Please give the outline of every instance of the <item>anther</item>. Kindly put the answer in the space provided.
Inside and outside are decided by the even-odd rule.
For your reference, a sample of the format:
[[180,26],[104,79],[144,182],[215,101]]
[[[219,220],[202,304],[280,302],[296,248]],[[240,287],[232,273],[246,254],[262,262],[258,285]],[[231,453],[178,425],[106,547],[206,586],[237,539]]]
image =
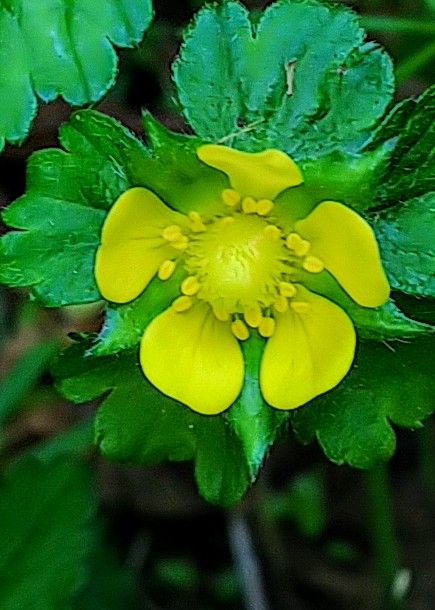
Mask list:
[[225,216],[227,217],[222,218],[221,223],[221,225],[229,225],[234,223],[234,217],[230,216]]
[[249,331],[247,327],[241,319],[237,319],[233,321],[231,325],[231,329],[233,334],[238,340],[243,341],[247,340],[250,336]]
[[288,301],[286,297],[282,295],[278,295],[275,300],[274,304],[273,305],[275,310],[280,313],[283,313],[287,311],[289,306]]
[[174,261],[170,260],[164,260],[166,261],[162,262],[160,266],[158,271],[158,275],[159,279],[163,281],[167,280],[171,277],[174,272],[176,267],[176,263]]
[[245,214],[252,214],[256,212],[257,210],[257,203],[255,199],[251,197],[245,197],[242,202],[242,209]]
[[293,250],[296,255],[300,257],[305,256],[308,252],[310,248],[310,242],[304,239],[297,233],[292,233],[287,236],[286,245],[289,249]]
[[176,225],[168,225],[162,232],[162,237],[166,240],[170,242],[174,242],[179,240],[182,236],[182,232],[180,226]]
[[316,257],[312,256],[306,256],[301,266],[307,271],[311,273],[319,273],[323,271],[325,267],[323,261]]
[[267,199],[262,199],[257,202],[256,208],[257,214],[261,216],[265,216],[271,212],[274,206],[274,204],[271,200]]
[[263,338],[268,338],[272,337],[275,331],[276,325],[275,319],[270,317],[264,317],[261,321],[258,329],[261,336],[265,337]]
[[195,295],[199,291],[201,286],[197,278],[193,276],[189,276],[182,281],[181,288],[181,292],[187,296],[191,296]]
[[280,282],[279,283],[279,291],[281,296],[285,297],[290,298],[295,296],[297,292],[297,288],[293,284],[289,282],[282,281]]
[[183,295],[179,297],[172,303],[172,307],[175,312],[180,313],[184,312],[188,310],[192,307],[193,303],[193,299],[188,296]]
[[267,225],[264,229],[264,232],[271,240],[276,241],[281,237],[281,232],[277,226],[270,224],[271,225]]
[[245,310],[244,315],[245,320],[247,324],[253,328],[257,328],[259,326],[262,319],[262,314],[260,308],[256,307],[257,308],[252,308]]
[[222,198],[225,205],[232,207],[236,206],[241,200],[241,196],[239,192],[233,189],[226,189],[222,191]]
[[175,241],[171,241],[171,246],[176,249],[179,250],[184,250],[188,247],[189,243],[189,241],[188,237],[184,235],[180,235],[180,237]]
[[227,310],[220,306],[213,306],[213,312],[216,318],[220,321],[225,322],[229,320],[230,316]]
[[195,211],[188,212],[188,216],[190,220],[190,227],[193,232],[201,232],[205,230],[206,228],[199,213]]
[[291,308],[296,312],[294,313],[302,314],[306,313],[311,309],[311,305],[307,302],[301,301],[292,301],[290,304]]

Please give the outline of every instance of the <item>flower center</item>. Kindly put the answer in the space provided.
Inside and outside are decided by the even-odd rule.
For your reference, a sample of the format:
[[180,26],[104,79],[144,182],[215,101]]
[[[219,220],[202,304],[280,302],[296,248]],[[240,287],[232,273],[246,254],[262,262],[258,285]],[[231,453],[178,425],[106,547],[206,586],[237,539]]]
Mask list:
[[[180,226],[172,225],[165,228],[162,235],[175,249],[183,252],[184,266],[188,274],[181,286],[182,295],[173,302],[174,311],[181,313],[190,309],[196,299],[209,304],[218,320],[223,321],[231,320],[232,333],[240,340],[245,340],[250,336],[248,327],[256,328],[263,337],[271,337],[275,329],[275,312],[284,313],[290,306],[296,313],[303,314],[310,305],[297,299],[298,288],[294,281],[294,272],[299,266],[312,273],[320,273],[324,267],[322,261],[309,255],[310,243],[295,232],[285,235],[269,216],[275,204],[268,200],[256,200],[250,197],[242,198],[235,190],[227,189],[222,192],[222,200],[229,209],[228,215],[204,221],[197,212],[189,212],[190,230],[186,236]],[[175,269],[176,263],[170,259],[161,264],[158,275],[161,280],[169,279]]]
[[257,306],[268,307],[272,305],[277,295],[277,283],[281,275],[291,271],[287,261],[286,250],[278,229],[259,217],[236,213],[213,222],[205,232],[196,234],[186,254],[186,268],[189,274],[196,276],[201,286],[196,296],[212,305],[230,313],[243,313],[246,309]]

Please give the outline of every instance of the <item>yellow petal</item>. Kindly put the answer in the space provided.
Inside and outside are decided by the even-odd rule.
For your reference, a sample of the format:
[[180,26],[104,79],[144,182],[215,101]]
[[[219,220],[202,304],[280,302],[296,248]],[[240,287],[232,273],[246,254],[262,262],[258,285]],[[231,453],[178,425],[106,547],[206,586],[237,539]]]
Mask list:
[[390,288],[383,268],[377,243],[372,229],[364,219],[351,209],[337,202],[331,201],[324,201],[317,206],[306,218],[297,222],[294,229],[311,243],[310,255],[318,258],[324,263],[327,270],[332,274],[354,301],[365,307],[376,307],[385,303],[389,299]]
[[303,405],[315,397],[335,387],[348,372],[354,359],[356,336],[352,323],[344,311],[330,301],[299,286],[298,291],[298,298],[309,306],[299,314],[292,308],[281,314],[277,313],[275,334],[267,341],[260,368],[260,386],[265,400],[275,408],[286,410],[293,409]]
[[232,405],[241,391],[244,377],[244,365],[242,353],[238,343],[231,331],[230,323],[218,321],[209,306],[202,303],[198,303],[184,313],[178,313],[170,308],[155,318],[147,328],[141,342],[140,359],[142,368],[147,378],[163,393],[187,405],[198,413],[210,415],[220,413]]
[[273,200],[278,194],[288,188],[301,184],[303,180],[302,175],[298,167],[291,158],[281,151],[272,149],[257,153],[250,153],[240,151],[220,145],[207,144],[198,148],[197,153],[199,159],[208,165],[225,173],[229,178],[232,188],[237,192],[243,195],[263,199]]
[[109,212],[102,229],[101,244],[97,252],[95,264],[95,274],[97,285],[101,294],[105,299],[118,303],[126,303],[137,297],[144,289],[157,272],[162,262],[175,258],[178,254],[161,235],[166,226],[186,225],[187,219],[182,215],[172,211],[151,192],[143,188],[132,188],[119,197]]

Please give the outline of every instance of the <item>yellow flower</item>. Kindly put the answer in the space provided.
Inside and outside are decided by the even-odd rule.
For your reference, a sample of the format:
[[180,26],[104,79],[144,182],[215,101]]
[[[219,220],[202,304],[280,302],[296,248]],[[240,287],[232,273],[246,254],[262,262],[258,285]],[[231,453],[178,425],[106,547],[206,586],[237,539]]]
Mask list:
[[302,216],[298,207],[297,186],[304,182],[300,170],[288,156],[276,149],[250,154],[212,144],[200,146],[196,153],[202,163],[226,175],[229,182],[217,199],[204,200],[204,209],[191,209],[186,215],[172,210],[146,188],[132,188],[119,197],[110,211],[104,224],[95,269],[97,283],[103,298],[116,303],[127,303],[140,295],[156,274],[165,283],[179,266],[185,271],[178,298],[148,325],[141,341],[140,360],[144,374],[159,390],[203,414],[217,414],[231,406],[241,392],[244,378],[244,361],[239,343],[257,332],[267,339],[259,372],[260,389],[266,402],[278,409],[294,409],[336,386],[348,372],[354,357],[356,338],[352,322],[341,307],[304,287],[304,280],[311,275],[329,272],[354,301],[363,307],[378,307],[389,298],[389,286],[383,270],[375,237],[369,225],[354,211],[335,201],[323,201]]

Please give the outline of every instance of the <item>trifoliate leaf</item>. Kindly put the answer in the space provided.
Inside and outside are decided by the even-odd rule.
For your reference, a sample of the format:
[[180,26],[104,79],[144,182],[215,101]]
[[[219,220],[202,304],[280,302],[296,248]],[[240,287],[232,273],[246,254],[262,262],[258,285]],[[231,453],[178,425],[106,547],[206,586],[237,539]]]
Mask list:
[[416,102],[410,101],[401,104],[392,114],[378,134],[377,138],[395,138],[395,148],[380,180],[376,199],[384,204],[393,205],[401,201],[405,201],[435,190],[435,86],[431,86]]
[[386,460],[393,454],[395,447],[395,435],[390,422],[404,427],[415,428],[420,427],[422,422],[435,408],[433,398],[435,387],[433,351],[435,346],[434,339],[414,340],[411,344],[399,343],[392,345],[361,343],[356,362],[350,373],[336,389],[294,412],[291,419],[295,433],[302,442],[311,442],[316,437],[329,460],[339,464],[347,464],[359,468],[371,468],[378,460]]
[[21,460],[7,470],[1,478],[0,487],[0,604],[1,610],[13,610],[29,608],[33,610],[56,610],[67,607],[69,598],[79,589],[83,582],[88,559],[93,549],[95,533],[93,522],[96,509],[88,468],[73,460],[52,462],[49,466],[31,458]]
[[2,77],[0,81],[0,151],[6,140],[11,143],[20,143],[27,135],[33,118],[36,113],[38,96],[43,102],[53,101],[59,95],[69,103],[76,106],[100,100],[114,83],[117,71],[117,57],[113,45],[120,47],[129,47],[139,43],[152,18],[152,0],[96,0],[92,2],[83,1],[71,3],[67,0],[39,0],[35,3],[22,0],[5,0],[0,7],[0,63],[2,67]]
[[241,443],[224,416],[206,417],[197,414],[186,407],[162,395],[147,381],[139,367],[136,352],[126,352],[110,357],[84,357],[88,346],[86,342],[82,345],[75,345],[61,357],[54,370],[60,391],[68,398],[76,403],[93,399],[110,392],[98,411],[96,422],[96,440],[104,456],[115,461],[139,464],[148,464],[168,460],[195,460],[195,475],[201,494],[210,502],[226,505],[238,502],[252,482]]
[[61,130],[60,140],[66,151],[50,149],[35,153],[30,159],[27,176],[27,193],[4,211],[3,216],[6,223],[20,230],[3,236],[0,247],[0,281],[11,286],[31,286],[31,295],[47,307],[52,307],[96,301],[99,297],[94,278],[94,260],[105,215],[104,209],[110,207],[121,193],[131,187],[142,183],[138,175],[149,160],[145,149],[129,132],[113,119],[92,111],[80,111]]
[[391,62],[387,55],[371,43],[364,43],[364,34],[355,15],[344,7],[314,0],[280,0],[266,10],[254,27],[247,11],[237,2],[225,1],[216,6],[208,6],[199,12],[193,24],[187,31],[180,55],[174,66],[174,76],[180,102],[187,120],[200,137],[248,150],[259,150],[269,147],[280,148],[297,159],[315,158],[336,149],[357,151],[367,139],[369,131],[382,116],[392,96],[393,74]]
[[391,284],[396,289],[415,296],[435,297],[435,191],[380,212],[375,215],[374,224],[382,254],[383,263]]

